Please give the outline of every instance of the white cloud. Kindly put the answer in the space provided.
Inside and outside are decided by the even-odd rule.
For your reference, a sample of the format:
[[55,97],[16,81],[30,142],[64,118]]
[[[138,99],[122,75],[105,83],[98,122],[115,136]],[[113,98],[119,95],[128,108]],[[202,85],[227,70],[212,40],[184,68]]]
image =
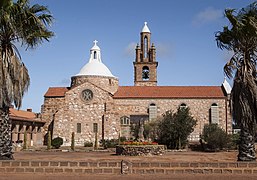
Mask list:
[[196,25],[200,25],[211,22],[214,22],[218,20],[223,17],[223,11],[219,9],[214,9],[213,7],[209,7],[204,10],[198,13],[194,18],[192,22],[192,24],[198,26]]
[[156,49],[157,57],[169,57],[172,53],[174,48],[173,48],[171,44],[165,43],[157,43],[156,45]]
[[66,86],[69,86],[70,84],[70,79],[64,78],[66,79],[62,79],[59,84]]
[[124,54],[128,57],[134,57],[135,55],[135,50],[137,43],[133,42],[132,42],[128,44],[124,51]]

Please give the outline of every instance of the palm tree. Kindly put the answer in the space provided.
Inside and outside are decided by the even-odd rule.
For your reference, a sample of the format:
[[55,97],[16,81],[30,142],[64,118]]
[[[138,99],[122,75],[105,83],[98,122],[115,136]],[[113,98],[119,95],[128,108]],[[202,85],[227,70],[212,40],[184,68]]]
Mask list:
[[9,108],[12,103],[19,109],[21,106],[22,98],[24,94],[28,89],[30,82],[28,71],[23,63],[16,45],[18,43],[22,46],[27,48],[33,48],[40,44],[45,40],[49,41],[49,38],[53,36],[53,32],[48,29],[52,22],[53,18],[47,8],[47,7],[36,4],[30,7],[29,0],[18,0],[16,3],[11,0],[1,0],[0,5],[0,123],[1,121],[0,130],[0,159],[13,159],[12,153],[11,130],[11,122],[9,118]]
[[230,22],[230,27],[225,26],[222,31],[216,33],[217,46],[221,49],[226,49],[233,52],[233,56],[224,67],[225,74],[230,78],[234,78],[233,82],[233,86],[231,94],[232,108],[233,117],[235,121],[240,127],[241,130],[240,135],[240,139],[238,161],[252,161],[256,159],[255,154],[255,149],[254,145],[257,115],[257,91],[256,68],[257,39],[257,3],[255,2],[237,12],[233,9],[225,9],[225,16]]

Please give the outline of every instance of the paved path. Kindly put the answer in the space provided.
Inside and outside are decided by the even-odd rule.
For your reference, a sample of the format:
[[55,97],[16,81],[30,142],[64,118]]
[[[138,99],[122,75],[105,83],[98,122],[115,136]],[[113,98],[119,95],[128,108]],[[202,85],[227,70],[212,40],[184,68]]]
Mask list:
[[15,160],[41,160],[64,161],[77,161],[100,160],[113,160],[142,161],[146,161],[150,162],[155,161],[163,162],[161,161],[180,162],[237,162],[237,151],[229,152],[224,152],[210,153],[190,151],[186,152],[168,152],[161,156],[123,156],[119,156],[115,155],[115,152],[93,152],[95,151],[87,152],[52,152],[30,151],[21,151],[19,152],[15,152],[14,155]]

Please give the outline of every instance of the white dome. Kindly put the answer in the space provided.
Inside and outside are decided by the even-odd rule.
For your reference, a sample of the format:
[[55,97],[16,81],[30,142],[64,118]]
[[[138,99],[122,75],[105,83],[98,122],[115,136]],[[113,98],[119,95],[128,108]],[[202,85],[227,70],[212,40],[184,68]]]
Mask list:
[[102,63],[98,61],[94,60],[92,61],[87,63],[80,71],[76,76],[86,75],[90,75],[103,76],[114,77],[108,68]]
[[96,45],[97,41],[94,41],[94,46],[91,48],[90,53],[90,57],[89,61],[80,71],[76,76],[81,76],[88,75],[99,76],[114,77],[108,68],[102,63],[101,58],[100,48]]

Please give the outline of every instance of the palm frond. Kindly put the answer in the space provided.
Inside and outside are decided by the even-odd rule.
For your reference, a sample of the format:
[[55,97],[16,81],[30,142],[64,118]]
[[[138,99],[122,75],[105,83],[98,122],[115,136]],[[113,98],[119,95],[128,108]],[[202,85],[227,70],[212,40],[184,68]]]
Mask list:
[[238,27],[240,23],[237,18],[237,17],[232,14],[235,12],[235,9],[226,9],[225,11],[225,15],[230,22],[233,27]]
[[237,65],[237,60],[234,55],[226,64],[224,67],[224,72],[229,79],[231,79],[233,77],[233,73],[236,68],[237,68],[236,63]]
[[28,71],[24,64],[22,63],[20,54],[17,47],[14,44],[19,41],[23,47],[24,44],[28,48],[33,48],[40,44],[46,40],[48,41],[54,34],[48,29],[52,22],[53,17],[48,10],[47,7],[36,4],[30,7],[29,0],[18,0],[12,4],[5,9],[1,8],[1,2],[0,5],[0,72],[0,107],[4,107],[8,106],[12,103],[14,103],[16,107],[20,108],[22,103],[22,98],[24,94],[28,89],[30,82]]

